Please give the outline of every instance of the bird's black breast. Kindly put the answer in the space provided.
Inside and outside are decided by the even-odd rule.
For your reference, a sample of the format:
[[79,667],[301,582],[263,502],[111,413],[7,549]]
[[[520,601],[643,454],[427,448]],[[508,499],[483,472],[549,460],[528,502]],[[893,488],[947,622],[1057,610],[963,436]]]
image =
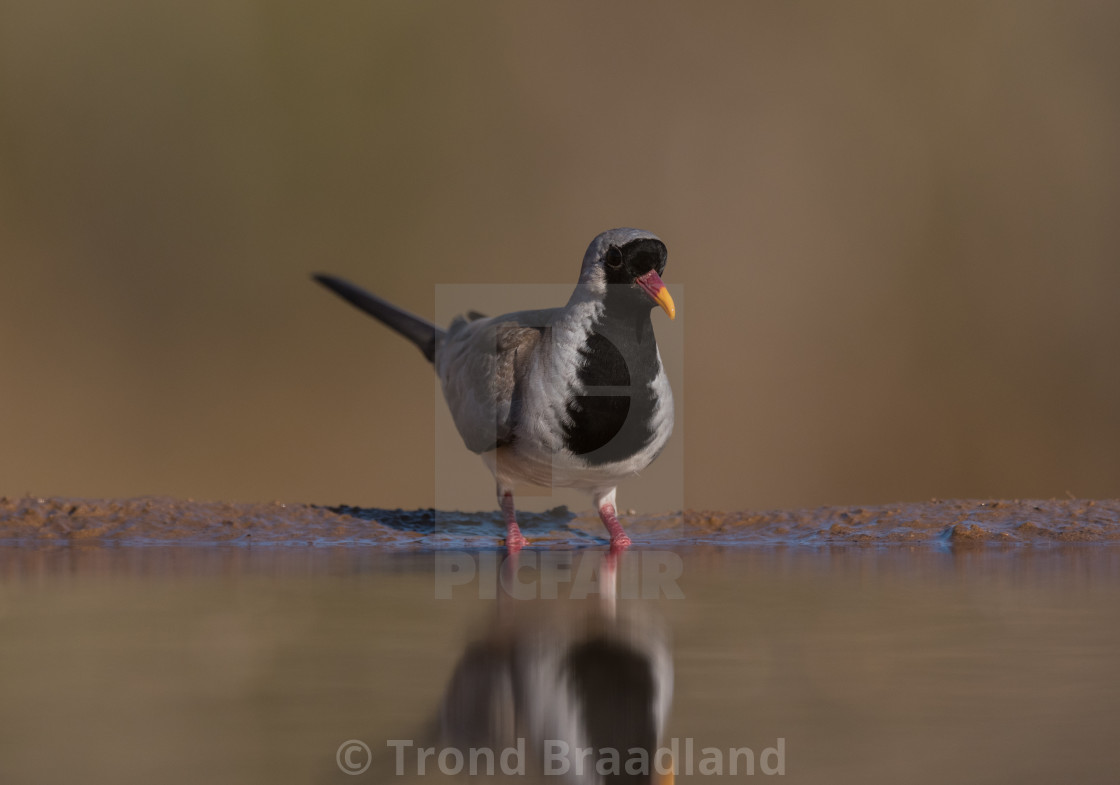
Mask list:
[[570,423],[565,426],[565,446],[593,466],[623,461],[646,447],[654,437],[651,422],[658,399],[650,387],[660,368],[651,324],[647,313],[633,320],[605,319],[595,325],[580,353],[582,361],[577,375],[584,394],[574,396],[566,407]]

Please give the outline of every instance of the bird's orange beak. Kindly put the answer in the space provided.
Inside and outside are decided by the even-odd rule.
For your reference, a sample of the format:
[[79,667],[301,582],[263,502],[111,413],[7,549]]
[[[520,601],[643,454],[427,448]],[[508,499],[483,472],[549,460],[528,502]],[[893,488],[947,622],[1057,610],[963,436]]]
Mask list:
[[635,281],[650,297],[656,303],[666,312],[671,320],[675,318],[675,305],[667,288],[655,270],[650,271],[636,278]]

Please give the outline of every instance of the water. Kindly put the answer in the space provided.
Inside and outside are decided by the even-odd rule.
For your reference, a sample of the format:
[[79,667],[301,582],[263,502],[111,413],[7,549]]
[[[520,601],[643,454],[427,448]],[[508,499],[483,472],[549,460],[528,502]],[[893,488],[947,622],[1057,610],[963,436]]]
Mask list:
[[[0,548],[0,783],[216,783],[401,782],[419,779],[411,756],[399,778],[386,740],[501,746],[520,735],[534,747],[551,718],[568,716],[556,691],[524,685],[548,672],[550,655],[596,637],[630,648],[631,666],[594,683],[597,717],[616,729],[637,722],[628,702],[641,672],[667,700],[658,744],[677,740],[677,767],[684,770],[686,746],[693,744],[692,774],[678,772],[679,781],[781,780],[802,783],[1115,782],[1120,760],[1115,738],[1120,714],[1120,550],[1106,546],[948,550],[929,546],[701,548],[630,552],[623,557],[613,604],[598,595],[602,550],[547,552],[520,564],[518,591],[531,596],[554,586],[558,598],[513,600],[501,591],[500,552],[463,553],[476,575],[453,571],[433,553],[388,553],[370,548]],[[354,778],[340,772],[335,753],[350,739],[374,750],[373,766]],[[756,757],[755,775],[727,775],[727,751],[747,746]],[[702,747],[724,753],[724,777],[699,773]],[[781,745],[784,776],[762,773],[762,753]],[[506,677],[520,681],[518,707],[501,691]],[[359,748],[348,761],[363,763]]]

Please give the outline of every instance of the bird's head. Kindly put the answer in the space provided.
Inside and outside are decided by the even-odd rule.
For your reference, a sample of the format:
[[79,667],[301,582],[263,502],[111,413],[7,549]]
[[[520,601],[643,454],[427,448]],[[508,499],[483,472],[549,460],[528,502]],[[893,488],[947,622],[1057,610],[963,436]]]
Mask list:
[[636,306],[661,307],[671,319],[675,319],[675,303],[661,279],[667,260],[667,249],[663,242],[653,234],[638,229],[620,228],[602,233],[593,240],[585,255],[579,283],[589,286],[594,291],[604,296],[609,292],[629,305]]

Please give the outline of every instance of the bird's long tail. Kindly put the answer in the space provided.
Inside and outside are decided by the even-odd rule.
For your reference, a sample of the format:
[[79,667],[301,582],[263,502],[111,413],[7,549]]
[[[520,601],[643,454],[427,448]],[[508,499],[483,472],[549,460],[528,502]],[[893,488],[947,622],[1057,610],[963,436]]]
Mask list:
[[338,277],[325,274],[315,274],[312,278],[355,306],[404,336],[415,344],[429,361],[433,363],[437,343],[444,336],[444,331],[428,321],[396,306]]

